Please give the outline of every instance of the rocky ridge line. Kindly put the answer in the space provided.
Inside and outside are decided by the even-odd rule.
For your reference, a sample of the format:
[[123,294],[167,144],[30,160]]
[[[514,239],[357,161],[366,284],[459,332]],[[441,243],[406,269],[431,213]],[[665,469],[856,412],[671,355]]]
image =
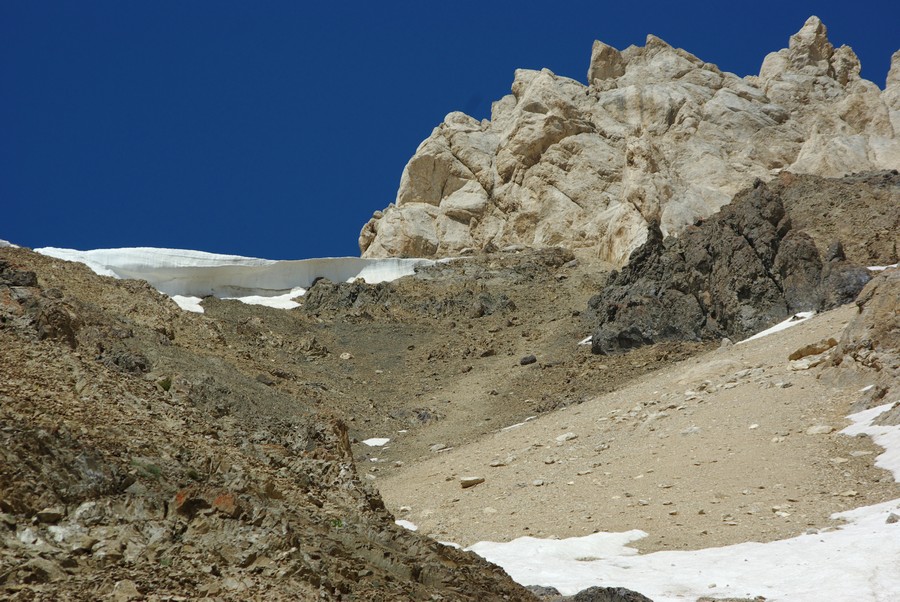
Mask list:
[[451,113],[419,147],[403,171],[396,201],[375,215],[362,229],[359,241],[363,257],[456,255],[479,249],[521,245],[538,247],[562,245],[621,266],[647,236],[647,224],[658,223],[663,234],[676,234],[697,220],[711,215],[756,178],[766,181],[782,171],[833,177],[855,172],[897,168],[900,158],[900,50],[893,55],[885,90],[860,77],[859,59],[848,46],[834,48],[820,19],[811,16],[785,49],[767,55],[757,76],[738,77],[650,35],[645,46],[619,50],[597,41],[593,46],[587,85],[546,71],[516,70],[512,93],[493,103],[491,119],[480,122],[460,112]]

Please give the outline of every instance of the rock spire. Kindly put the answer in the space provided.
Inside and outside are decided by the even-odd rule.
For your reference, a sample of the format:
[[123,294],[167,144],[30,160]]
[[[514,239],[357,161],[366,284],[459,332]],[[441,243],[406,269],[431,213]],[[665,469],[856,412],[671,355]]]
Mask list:
[[451,113],[419,147],[404,169],[395,202],[375,215],[362,229],[359,242],[363,257],[408,256],[449,256],[487,247],[563,245],[620,265],[646,240],[648,224],[658,222],[663,234],[673,234],[724,206],[736,192],[758,178],[766,182],[783,170],[826,176],[900,167],[900,54],[894,55],[885,90],[861,78],[859,60],[848,46],[834,48],[820,19],[811,16],[784,48],[765,57],[758,76],[738,77],[650,35],[644,47],[632,46],[621,51],[599,41],[593,44],[586,85],[545,70],[516,70],[510,94],[493,103],[491,120],[479,121],[461,113]]

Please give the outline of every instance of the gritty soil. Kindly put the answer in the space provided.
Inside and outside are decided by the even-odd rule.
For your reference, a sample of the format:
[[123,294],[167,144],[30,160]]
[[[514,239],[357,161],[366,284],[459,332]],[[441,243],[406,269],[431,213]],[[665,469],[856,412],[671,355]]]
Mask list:
[[[793,363],[787,358],[796,349],[831,338],[836,339],[857,308],[850,306],[817,316],[782,333],[712,351],[668,365],[617,390],[521,424],[506,424],[475,443],[436,454],[375,481],[390,508],[435,538],[469,545],[479,540],[506,541],[522,536],[571,537],[602,531],[645,530],[649,535],[635,544],[642,552],[702,548],[748,541],[769,541],[836,526],[830,514],[898,497],[900,490],[890,474],[871,466],[880,449],[867,438],[839,435],[853,404],[866,395],[858,391],[867,381],[845,382],[838,388],[821,379],[823,367],[806,368],[803,359]],[[462,489],[459,478],[476,475],[486,480],[475,487]],[[390,449],[380,453],[389,459]]]

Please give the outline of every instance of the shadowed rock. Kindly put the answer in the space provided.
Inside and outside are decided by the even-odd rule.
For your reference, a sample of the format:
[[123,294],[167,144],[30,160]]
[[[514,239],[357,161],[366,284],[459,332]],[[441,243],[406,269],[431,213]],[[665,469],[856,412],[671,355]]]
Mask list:
[[838,247],[834,247],[824,267],[814,241],[803,232],[793,229],[780,197],[758,180],[753,187],[739,193],[732,203],[713,216],[690,227],[678,238],[664,238],[658,226],[652,224],[647,242],[633,253],[627,266],[611,274],[604,290],[590,300],[589,307],[597,316],[599,323],[593,334],[592,349],[594,353],[609,354],[664,340],[699,340],[726,337],[740,339],[766,328],[799,311],[828,309],[852,300],[870,278],[866,269],[847,263]]

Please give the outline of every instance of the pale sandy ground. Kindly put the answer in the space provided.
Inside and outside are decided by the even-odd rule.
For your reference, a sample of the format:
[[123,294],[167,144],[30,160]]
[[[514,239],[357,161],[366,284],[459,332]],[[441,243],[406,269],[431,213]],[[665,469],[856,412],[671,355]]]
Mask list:
[[[516,428],[498,431],[470,444],[403,465],[375,482],[391,511],[436,539],[468,545],[481,540],[506,541],[525,535],[563,538],[603,531],[645,530],[650,535],[635,545],[642,551],[703,548],[747,541],[769,541],[835,525],[831,513],[897,498],[900,490],[890,474],[871,465],[879,449],[866,437],[848,437],[837,432],[849,423],[845,418],[866,382],[844,382],[839,386],[820,368],[793,370],[787,355],[804,345],[839,335],[857,308],[849,306],[817,316],[780,333],[715,351],[669,366],[617,391],[540,417]],[[483,476],[484,483],[462,490],[460,476]],[[815,426],[833,427],[831,434],[807,434]]]

